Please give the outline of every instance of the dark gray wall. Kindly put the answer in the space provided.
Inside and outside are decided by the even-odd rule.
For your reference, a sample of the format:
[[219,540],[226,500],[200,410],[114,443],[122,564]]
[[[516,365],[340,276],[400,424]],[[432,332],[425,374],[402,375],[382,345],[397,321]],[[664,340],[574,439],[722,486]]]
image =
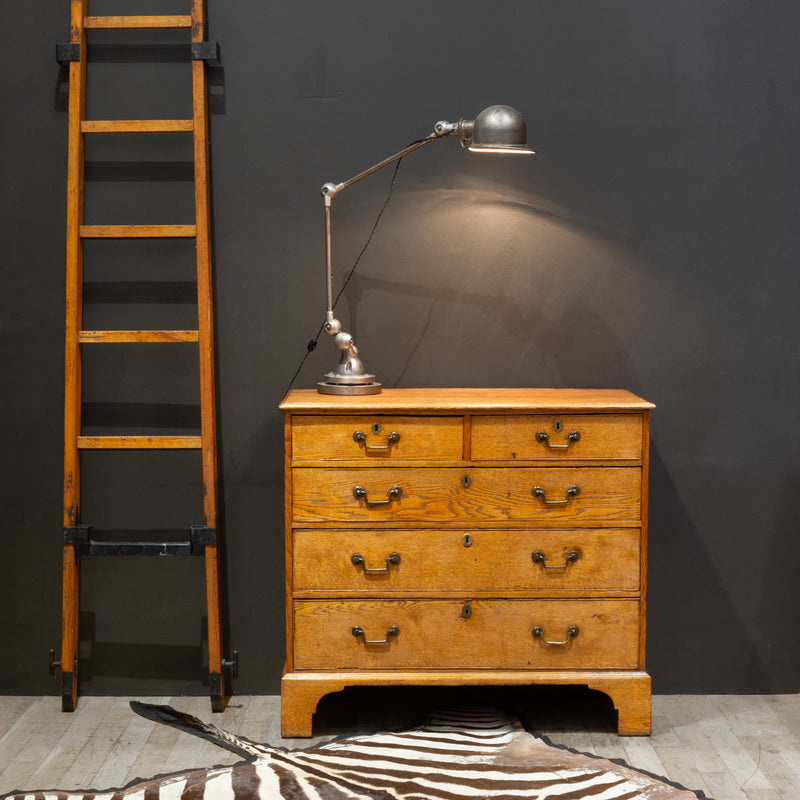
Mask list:
[[[430,131],[435,121],[473,115],[490,103],[505,102],[523,111],[537,157],[490,163],[460,151],[455,141],[435,143],[403,161],[391,202],[339,308],[369,365],[388,386],[542,386],[627,388],[658,404],[652,423],[648,661],[656,692],[800,691],[798,544],[798,337],[800,10],[796,3],[727,1],[459,2],[209,2],[209,34],[222,44],[224,67],[212,73],[211,100],[220,466],[224,524],[227,631],[243,662],[237,692],[277,693],[283,660],[282,423],[277,407],[324,309],[320,183],[345,178]],[[0,692],[56,693],[47,676],[47,650],[59,646],[66,112],[64,74],[53,60],[54,44],[68,38],[67,0],[41,0],[34,15],[20,4],[6,10],[2,179],[3,544],[0,589]],[[83,560],[83,692],[203,693],[202,560]],[[105,242],[87,251],[87,311],[98,324],[181,326],[192,319],[191,252],[185,245]],[[121,530],[168,529],[200,521],[198,464],[188,454],[87,456],[83,521]],[[188,222],[193,214],[184,143],[123,141],[121,155],[105,144],[92,144],[87,171],[87,222]],[[156,348],[87,353],[87,424],[105,431],[124,405],[144,428],[190,430],[195,423],[191,354]],[[186,114],[185,70],[168,47],[159,49],[154,67],[141,62],[142,50],[129,47],[123,60],[105,45],[93,51],[90,116]],[[354,261],[385,198],[392,175],[386,170],[339,197],[334,211],[337,274]],[[294,384],[309,388],[335,361],[332,344],[323,340]],[[96,0],[95,12],[131,10],[120,2]],[[134,303],[121,303],[123,284],[132,284]],[[134,114],[121,102],[128,84]],[[176,2],[142,10],[175,10]]]

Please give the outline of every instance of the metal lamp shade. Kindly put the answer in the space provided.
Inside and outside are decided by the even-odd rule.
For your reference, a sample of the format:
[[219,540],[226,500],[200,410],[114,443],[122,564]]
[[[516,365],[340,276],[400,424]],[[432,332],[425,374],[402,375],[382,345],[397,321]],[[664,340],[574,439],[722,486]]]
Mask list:
[[511,107],[504,105],[493,105],[480,112],[472,124],[471,139],[468,150],[478,152],[505,152],[530,154],[535,152],[527,146],[527,130],[525,122],[521,114]]

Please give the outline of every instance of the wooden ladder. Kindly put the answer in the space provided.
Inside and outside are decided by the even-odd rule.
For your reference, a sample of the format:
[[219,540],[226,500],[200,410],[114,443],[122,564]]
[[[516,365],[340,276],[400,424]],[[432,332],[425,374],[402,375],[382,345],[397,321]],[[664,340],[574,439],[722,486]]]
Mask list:
[[[205,41],[205,12],[203,0],[191,0],[191,13],[184,15],[140,16],[88,16],[87,0],[71,0],[69,44],[57,46],[57,61],[69,66],[67,235],[66,248],[66,297],[62,641],[60,662],[51,651],[51,672],[60,667],[63,711],[75,710],[78,696],[79,630],[79,571],[81,555],[187,555],[196,551],[204,554],[208,632],[208,666],[212,709],[222,711],[228,700],[226,669],[237,665],[222,658],[217,530],[217,465],[215,419],[212,290],[209,223],[209,184],[206,64],[217,63],[218,47],[215,43]],[[81,430],[82,348],[119,343],[195,343],[199,350],[200,436],[83,435]],[[195,449],[201,452],[203,495],[203,524],[187,527],[188,542],[94,542],[90,526],[81,523],[81,450],[119,450],[142,449]],[[195,238],[198,330],[83,330],[83,242],[91,238],[174,238]],[[195,221],[194,225],[84,225],[84,138],[89,135],[167,133],[174,132],[193,133]],[[192,119],[106,121],[85,119],[87,63],[87,30],[160,29],[187,29],[191,38],[192,112]]]

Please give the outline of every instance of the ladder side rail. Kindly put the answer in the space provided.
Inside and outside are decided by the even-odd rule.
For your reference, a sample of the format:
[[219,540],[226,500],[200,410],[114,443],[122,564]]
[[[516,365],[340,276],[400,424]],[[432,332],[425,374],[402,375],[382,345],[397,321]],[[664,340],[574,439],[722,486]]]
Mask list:
[[[192,63],[196,238],[200,388],[201,402],[201,427],[204,525],[209,528],[216,528],[218,523],[215,383],[214,363],[213,296],[211,265],[209,182],[209,159],[206,67],[203,61],[195,59]],[[211,703],[215,711],[222,711],[227,703],[228,692],[223,671],[222,657],[218,549],[216,544],[205,547],[206,594],[208,626],[208,648]],[[205,40],[205,10],[203,0],[192,0],[192,43],[199,43]]]
[[[84,150],[80,127],[85,114],[86,38],[83,22],[86,12],[87,0],[70,0],[70,42],[80,47],[80,60],[69,63],[66,249],[65,362],[63,527],[76,526],[80,520],[80,456],[77,444],[81,423],[81,357],[78,333],[82,326],[83,249],[80,233],[83,217],[83,184]],[[62,556],[62,624],[61,679],[62,708],[66,711],[74,710],[77,699],[78,674],[79,560],[75,545],[64,541]]]
[[[200,351],[200,388],[202,400],[201,435],[203,439],[204,511],[206,527],[216,527],[217,500],[216,421],[214,395],[213,291],[210,252],[209,154],[207,110],[207,92],[204,63],[199,60],[192,60],[192,73],[194,149],[195,209],[196,224],[195,228],[196,246],[199,345]],[[201,42],[204,38],[204,3],[200,0],[192,0],[192,42]]]

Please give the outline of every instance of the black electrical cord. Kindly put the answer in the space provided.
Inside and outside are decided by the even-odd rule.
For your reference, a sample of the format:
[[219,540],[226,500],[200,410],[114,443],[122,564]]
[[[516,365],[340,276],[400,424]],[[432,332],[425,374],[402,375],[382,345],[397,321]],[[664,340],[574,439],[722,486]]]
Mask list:
[[[353,265],[347,274],[333,304],[334,309],[345,290],[356,269],[372,240],[382,216],[389,204],[396,181],[400,165],[402,161],[402,156],[396,164],[387,196],[377,216],[367,239]],[[319,338],[323,332],[325,323],[323,321],[316,335],[307,343],[306,352],[303,356],[288,386],[284,395],[291,389],[311,352],[316,348]]]

